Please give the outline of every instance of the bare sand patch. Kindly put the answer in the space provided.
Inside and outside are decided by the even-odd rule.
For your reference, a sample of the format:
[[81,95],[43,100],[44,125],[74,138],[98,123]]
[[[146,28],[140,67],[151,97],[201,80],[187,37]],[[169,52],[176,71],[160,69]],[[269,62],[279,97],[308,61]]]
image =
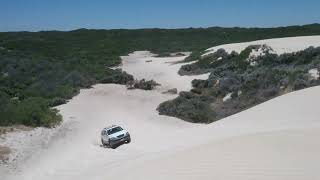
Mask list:
[[0,163],[1,161],[4,162],[8,160],[8,155],[9,155],[11,151],[10,148],[3,146],[0,145]]
[[34,128],[21,125],[16,125],[12,126],[4,127],[0,126],[0,136],[4,134],[13,132],[18,131],[30,131],[34,129]]

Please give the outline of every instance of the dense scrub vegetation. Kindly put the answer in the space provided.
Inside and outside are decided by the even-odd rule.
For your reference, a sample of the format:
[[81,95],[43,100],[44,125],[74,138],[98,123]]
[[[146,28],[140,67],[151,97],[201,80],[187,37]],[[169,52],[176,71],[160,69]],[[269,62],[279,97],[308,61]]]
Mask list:
[[264,56],[259,56],[253,59],[248,59],[250,53],[257,46],[250,46],[239,54],[235,52],[228,54],[222,49],[210,55],[204,57],[199,61],[181,68],[180,73],[189,74],[196,74],[210,72],[210,77],[206,80],[192,80],[193,89],[189,92],[181,92],[177,98],[163,103],[159,105],[158,110],[161,114],[178,117],[190,122],[205,123],[209,123],[220,119],[241,111],[280,95],[293,91],[313,86],[320,85],[319,75],[320,65],[320,47],[316,48],[312,47],[300,52],[280,55],[272,54],[268,50]]
[[116,83],[125,84],[134,77],[118,70],[113,70],[107,67],[121,64],[119,56],[137,50],[148,50],[163,55],[173,52],[184,51],[195,51],[191,58],[197,58],[196,53],[207,47],[228,43],[289,36],[312,35],[320,34],[320,25],[312,25],[277,28],[220,28],[216,27],[203,29],[176,29],[172,30],[162,29],[116,30],[89,30],[83,29],[67,32],[54,31],[38,32],[6,32],[0,33],[0,125],[22,124],[32,126],[44,126],[49,127],[61,121],[61,116],[52,107],[64,103],[78,93],[80,88],[87,88],[96,83]]

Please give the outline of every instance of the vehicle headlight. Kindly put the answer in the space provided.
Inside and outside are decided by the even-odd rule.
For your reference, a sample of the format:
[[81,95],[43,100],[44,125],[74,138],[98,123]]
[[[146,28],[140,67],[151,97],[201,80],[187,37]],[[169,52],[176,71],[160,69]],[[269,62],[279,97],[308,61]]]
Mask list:
[[126,131],[126,136],[130,136],[131,135],[127,132]]

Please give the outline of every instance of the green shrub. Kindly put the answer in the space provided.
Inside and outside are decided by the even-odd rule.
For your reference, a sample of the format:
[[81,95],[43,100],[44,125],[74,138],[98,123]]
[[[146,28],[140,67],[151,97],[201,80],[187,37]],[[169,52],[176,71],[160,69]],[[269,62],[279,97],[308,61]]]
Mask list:
[[24,100],[17,102],[10,102],[7,106],[3,111],[2,114],[5,116],[1,116],[1,123],[0,125],[6,125],[23,124],[23,125],[36,127],[40,126],[47,127],[51,127],[56,125],[60,123],[62,119],[61,115],[57,115],[58,111],[54,109],[50,109],[46,100],[42,98],[28,98]]
[[182,119],[189,122],[198,123],[208,123],[212,122],[216,120],[215,116],[215,112],[210,108],[210,98],[200,96],[182,92],[179,97],[173,100],[167,101],[160,104],[157,109],[158,110],[160,115],[165,115],[174,116]]
[[197,61],[201,59],[201,55],[203,54],[203,51],[194,51],[187,57],[186,57],[184,61],[186,62]]

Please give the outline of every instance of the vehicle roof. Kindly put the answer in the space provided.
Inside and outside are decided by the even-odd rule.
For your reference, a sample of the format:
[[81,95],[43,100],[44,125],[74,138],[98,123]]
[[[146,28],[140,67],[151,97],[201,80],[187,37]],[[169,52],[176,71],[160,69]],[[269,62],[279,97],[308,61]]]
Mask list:
[[116,127],[121,127],[117,125],[110,125],[112,126],[105,127],[104,130],[108,130]]

